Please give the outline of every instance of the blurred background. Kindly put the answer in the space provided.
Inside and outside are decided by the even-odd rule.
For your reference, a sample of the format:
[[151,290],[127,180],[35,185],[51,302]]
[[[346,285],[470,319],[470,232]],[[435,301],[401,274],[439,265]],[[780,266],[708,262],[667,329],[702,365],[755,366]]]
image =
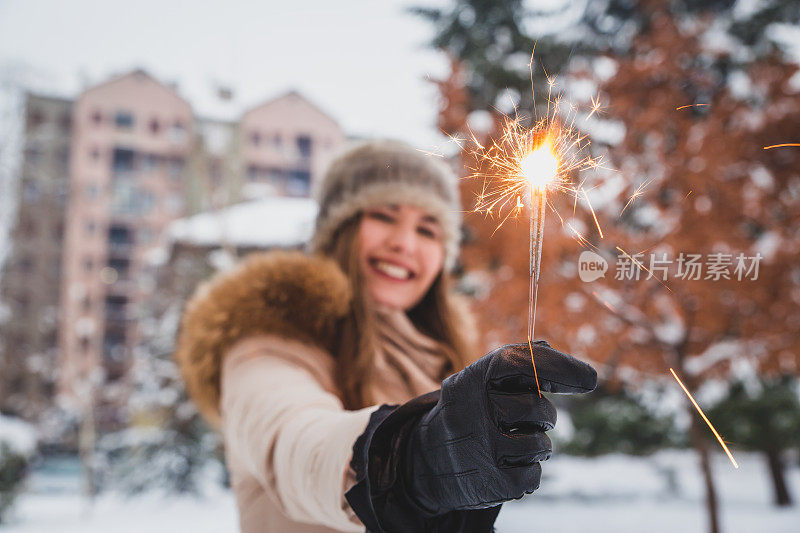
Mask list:
[[[0,0],[0,530],[12,533],[51,531],[236,531],[237,519],[217,435],[205,425],[187,398],[171,356],[183,305],[197,283],[255,250],[302,248],[310,236],[317,207],[309,195],[331,156],[350,140],[395,136],[450,162],[461,177],[482,172],[469,147],[499,136],[505,115],[517,113],[524,124],[549,111],[585,135],[597,167],[570,177],[586,191],[583,198],[551,194],[546,226],[535,336],[596,365],[602,381],[597,391],[580,399],[558,399],[559,423],[553,437],[557,453],[545,466],[541,490],[502,509],[498,532],[547,531],[799,531],[800,517],[800,145],[800,46],[800,4],[793,0],[509,0],[218,2]],[[464,243],[455,289],[472,298],[483,350],[526,338],[528,300],[528,215],[473,212],[483,179],[463,179]],[[732,464],[669,370],[674,368],[730,447],[740,467]],[[581,275],[579,256],[589,249],[608,265],[596,280]]]

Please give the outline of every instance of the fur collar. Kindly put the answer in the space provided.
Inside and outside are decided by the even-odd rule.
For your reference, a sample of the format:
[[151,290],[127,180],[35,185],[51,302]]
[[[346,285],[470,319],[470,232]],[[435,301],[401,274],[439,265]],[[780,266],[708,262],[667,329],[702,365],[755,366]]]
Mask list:
[[297,252],[272,251],[251,254],[231,270],[218,274],[200,285],[187,303],[181,323],[175,355],[189,393],[201,411],[212,424],[219,425],[220,377],[223,355],[237,340],[259,333],[277,334],[319,346],[330,351],[333,345],[337,322],[350,310],[351,293],[348,281],[336,263],[330,259]]

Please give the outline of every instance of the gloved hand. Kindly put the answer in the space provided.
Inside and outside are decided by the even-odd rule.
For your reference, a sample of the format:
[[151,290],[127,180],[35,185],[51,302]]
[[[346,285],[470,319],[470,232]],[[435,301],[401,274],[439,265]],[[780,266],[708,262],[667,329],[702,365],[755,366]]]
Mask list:
[[[397,408],[385,406],[374,413],[366,430],[354,445],[353,466],[360,482],[346,494],[351,506],[371,532],[420,531],[489,532],[502,502],[518,498],[538,488],[541,474],[539,462],[548,459],[553,449],[545,431],[552,429],[556,421],[555,407],[537,392],[529,344],[504,345],[446,379],[440,391],[421,396]],[[544,340],[532,344],[540,391],[566,393],[588,392],[596,388],[597,374],[591,366],[552,348]]]

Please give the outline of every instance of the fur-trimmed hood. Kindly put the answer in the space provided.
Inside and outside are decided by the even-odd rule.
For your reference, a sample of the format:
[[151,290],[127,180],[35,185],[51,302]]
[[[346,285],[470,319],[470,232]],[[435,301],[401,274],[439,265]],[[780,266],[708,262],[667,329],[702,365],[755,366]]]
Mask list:
[[253,253],[231,270],[219,274],[200,285],[188,302],[181,323],[175,355],[189,393],[201,411],[212,424],[219,425],[220,381],[223,355],[237,341],[253,334],[277,334],[309,343],[330,351],[334,344],[337,325],[350,309],[351,293],[348,280],[333,260],[319,256],[312,256],[299,252],[273,252]]

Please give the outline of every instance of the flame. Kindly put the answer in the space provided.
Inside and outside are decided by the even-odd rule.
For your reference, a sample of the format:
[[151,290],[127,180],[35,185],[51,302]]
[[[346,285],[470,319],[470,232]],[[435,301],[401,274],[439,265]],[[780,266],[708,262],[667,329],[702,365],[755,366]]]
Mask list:
[[521,174],[536,192],[545,190],[548,184],[554,180],[558,174],[560,162],[557,156],[552,142],[550,136],[547,136],[543,142],[524,156],[521,160],[519,165]]

